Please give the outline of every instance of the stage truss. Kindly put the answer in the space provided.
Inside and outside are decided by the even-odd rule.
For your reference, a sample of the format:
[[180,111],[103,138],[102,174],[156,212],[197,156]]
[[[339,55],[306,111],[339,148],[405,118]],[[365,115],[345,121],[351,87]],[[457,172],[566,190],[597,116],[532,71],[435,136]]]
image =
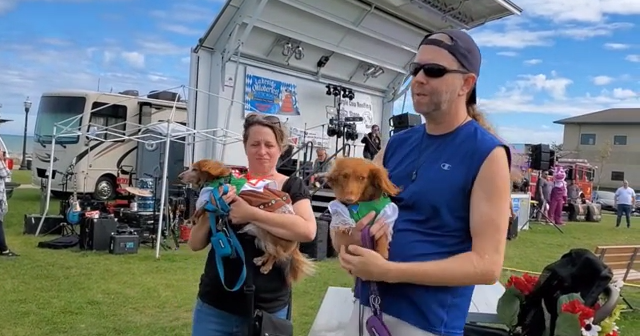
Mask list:
[[[66,137],[76,137],[85,138],[87,142],[92,141],[104,142],[133,141],[151,146],[161,143],[165,144],[164,160],[161,178],[162,179],[158,227],[156,234],[156,258],[160,258],[160,249],[162,241],[162,234],[166,199],[168,166],[171,142],[178,142],[190,146],[198,142],[210,141],[224,146],[242,141],[242,135],[226,129],[220,128],[197,130],[183,125],[174,121],[176,108],[183,105],[189,117],[188,105],[176,99],[173,104],[169,118],[165,121],[156,122],[146,125],[129,122],[123,122],[106,127],[102,125],[90,123],[86,125],[72,126],[80,121],[83,115],[78,115],[54,124],[50,153],[51,158],[55,158],[56,139]],[[39,235],[50,207],[52,180],[54,168],[54,159],[49,162],[47,177],[46,203],[35,236]],[[196,91],[236,103],[245,105],[245,103],[224,97],[220,95],[182,85],[164,90],[162,91],[171,91],[180,90],[182,97],[186,97],[187,89],[191,92]],[[86,113],[90,113],[133,99],[144,98],[144,95],[127,97],[118,102],[109,104]],[[126,124],[125,131],[120,131],[115,128]],[[151,130],[155,133],[145,133],[144,130]],[[75,169],[76,162],[72,162],[71,166]]]

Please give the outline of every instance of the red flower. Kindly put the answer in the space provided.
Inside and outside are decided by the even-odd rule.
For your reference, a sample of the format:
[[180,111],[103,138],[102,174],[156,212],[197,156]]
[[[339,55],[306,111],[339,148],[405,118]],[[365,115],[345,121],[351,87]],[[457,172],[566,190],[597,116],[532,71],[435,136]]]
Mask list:
[[581,326],[584,327],[585,325],[585,321],[590,319],[594,317],[594,310],[584,305],[578,300],[573,300],[563,304],[561,308],[562,312],[570,313],[571,314],[578,315]]
[[606,336],[619,336],[619,334],[617,330],[612,330],[612,331],[605,335]]
[[515,276],[511,276],[508,280],[506,286],[507,288],[514,287],[524,295],[530,294],[533,289],[538,281],[538,277],[530,275],[526,273],[521,277]]

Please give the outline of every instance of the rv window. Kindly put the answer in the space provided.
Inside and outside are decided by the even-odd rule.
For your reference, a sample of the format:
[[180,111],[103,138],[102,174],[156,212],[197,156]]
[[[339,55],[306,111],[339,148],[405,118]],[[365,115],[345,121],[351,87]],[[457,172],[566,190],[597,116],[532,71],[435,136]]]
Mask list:
[[92,109],[90,121],[91,125],[89,126],[97,126],[99,134],[98,137],[108,140],[112,140],[120,138],[117,134],[124,135],[126,130],[127,110],[126,106],[114,104],[110,105],[106,103],[98,102],[94,102],[92,105]]
[[[52,135],[55,124],[58,124],[57,135],[62,132],[64,127],[68,129],[64,132],[69,134],[73,132],[78,131],[81,124],[83,112],[85,111],[86,98],[82,97],[44,96],[40,100],[38,109],[34,134],[35,141],[41,144],[50,144],[52,141]],[[59,135],[56,139],[56,143],[63,144],[73,144],[78,143],[79,139],[78,135]]]
[[582,168],[581,167],[576,169],[577,174],[576,179],[578,181],[583,181],[584,177],[584,168]]

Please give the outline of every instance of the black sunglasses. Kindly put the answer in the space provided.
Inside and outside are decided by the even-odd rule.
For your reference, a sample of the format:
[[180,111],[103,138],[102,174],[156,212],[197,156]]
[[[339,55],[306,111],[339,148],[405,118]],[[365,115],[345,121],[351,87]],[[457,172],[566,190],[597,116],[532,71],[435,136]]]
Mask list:
[[251,125],[259,120],[262,120],[273,125],[275,125],[279,127],[281,126],[281,122],[279,118],[275,116],[269,115],[262,115],[254,113],[245,117],[245,121],[244,126],[246,127]]
[[449,69],[442,65],[433,63],[422,63],[412,62],[409,67],[409,73],[414,77],[418,75],[422,71],[425,76],[429,78],[440,78],[450,73],[464,74],[468,74],[470,72],[463,70]]

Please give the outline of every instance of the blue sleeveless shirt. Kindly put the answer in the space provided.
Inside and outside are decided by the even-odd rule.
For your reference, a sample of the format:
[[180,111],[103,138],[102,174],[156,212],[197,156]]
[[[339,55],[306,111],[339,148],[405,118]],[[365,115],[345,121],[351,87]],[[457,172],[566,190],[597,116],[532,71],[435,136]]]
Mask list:
[[[402,189],[401,193],[393,199],[399,208],[399,216],[394,225],[393,238],[390,245],[389,260],[397,262],[413,262],[439,260],[470,251],[472,242],[469,226],[470,195],[476,177],[487,156],[498,146],[504,146],[509,154],[509,149],[497,138],[472,120],[462,125],[452,132],[441,135],[431,135],[427,133],[424,124],[394,135],[386,147],[383,161],[393,183]],[[471,301],[474,286],[456,287],[437,287],[408,284],[385,284],[379,285],[383,312],[406,322],[424,331],[443,336],[462,336]],[[362,288],[355,293],[362,303],[368,305],[369,286],[363,284]]]

